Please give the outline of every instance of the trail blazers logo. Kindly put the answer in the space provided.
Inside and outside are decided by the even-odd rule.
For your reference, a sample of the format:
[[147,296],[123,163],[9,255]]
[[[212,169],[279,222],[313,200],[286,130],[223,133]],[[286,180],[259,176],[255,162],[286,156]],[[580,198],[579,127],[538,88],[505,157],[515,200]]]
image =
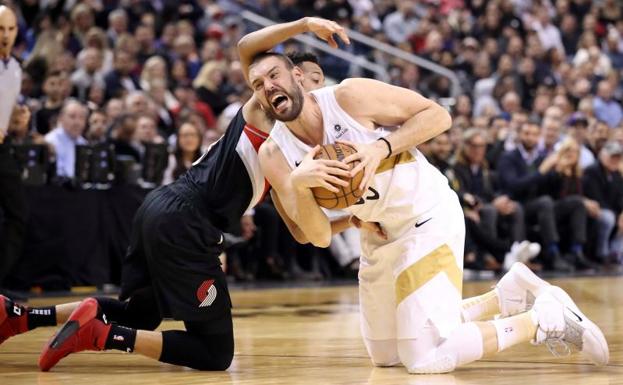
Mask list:
[[210,279],[203,282],[198,289],[196,294],[199,301],[200,302],[199,307],[208,307],[212,305],[216,298],[217,294],[217,289],[214,284],[214,280]]

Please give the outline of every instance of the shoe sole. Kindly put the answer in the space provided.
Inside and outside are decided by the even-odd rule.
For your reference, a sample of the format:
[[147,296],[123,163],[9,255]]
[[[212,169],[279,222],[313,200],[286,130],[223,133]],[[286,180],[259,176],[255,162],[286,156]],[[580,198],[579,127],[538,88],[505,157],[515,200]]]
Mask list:
[[582,318],[583,321],[579,324],[584,328],[583,341],[583,346],[585,346],[585,341],[589,341],[590,346],[599,346],[601,349],[601,359],[595,359],[582,351],[583,355],[589,359],[593,363],[598,366],[602,366],[608,363],[609,359],[609,351],[607,341],[600,328],[587,317],[578,307],[570,296],[562,289],[556,286],[549,286],[548,291],[553,297]]
[[61,351],[65,343],[79,331],[80,327],[96,317],[98,310],[98,304],[96,300],[92,298],[88,298],[81,303],[71,314],[68,320],[58,332],[54,335],[49,343],[45,347],[39,358],[39,366],[42,371],[48,371],[57,364],[60,360],[68,355],[72,351],[62,352]]

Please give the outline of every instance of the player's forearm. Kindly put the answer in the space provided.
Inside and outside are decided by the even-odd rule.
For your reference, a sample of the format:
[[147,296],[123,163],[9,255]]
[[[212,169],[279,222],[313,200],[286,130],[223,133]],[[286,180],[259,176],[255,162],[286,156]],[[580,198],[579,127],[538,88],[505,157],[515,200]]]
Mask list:
[[[451,126],[452,122],[450,114],[441,106],[435,104],[430,107],[419,112],[410,118],[395,131],[384,138],[390,142],[393,154],[398,154],[413,148],[420,144],[425,142],[448,130]],[[380,141],[376,145],[387,148],[386,143]]]
[[349,215],[345,217],[333,220],[330,222],[332,234],[337,234],[342,232],[351,227],[353,227],[352,226]]
[[298,227],[302,230],[308,240],[315,246],[324,248],[330,245],[332,234],[332,227],[327,217],[318,205],[310,189],[306,188],[293,188],[293,196],[296,207],[293,218]]
[[269,26],[246,35],[238,43],[238,49],[241,63],[243,67],[246,76],[249,66],[254,56],[262,52],[268,51],[277,45],[301,33],[307,32],[306,17],[295,21]]

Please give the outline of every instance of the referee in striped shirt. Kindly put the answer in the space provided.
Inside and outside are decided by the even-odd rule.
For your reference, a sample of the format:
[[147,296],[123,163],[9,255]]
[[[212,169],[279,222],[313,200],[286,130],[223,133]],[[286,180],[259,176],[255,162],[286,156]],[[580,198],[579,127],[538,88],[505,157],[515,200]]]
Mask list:
[[21,254],[26,224],[27,211],[22,187],[20,172],[6,139],[9,123],[21,89],[21,80],[22,74],[19,62],[10,55],[18,32],[16,14],[9,8],[0,4],[0,84],[2,90],[0,100],[0,206],[4,219],[0,243],[0,289],[5,285],[7,276]]

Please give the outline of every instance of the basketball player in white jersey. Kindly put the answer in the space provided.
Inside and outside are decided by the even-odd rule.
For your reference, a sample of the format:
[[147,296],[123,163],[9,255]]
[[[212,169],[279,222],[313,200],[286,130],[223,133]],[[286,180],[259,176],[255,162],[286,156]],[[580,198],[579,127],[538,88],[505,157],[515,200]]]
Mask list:
[[[458,367],[519,343],[534,340],[539,343],[561,343],[574,346],[598,365],[608,362],[608,347],[601,331],[581,313],[567,294],[532,275],[519,265],[499,283],[496,290],[471,300],[476,314],[462,308],[461,300],[464,221],[457,197],[448,186],[447,181],[414,147],[450,128],[450,117],[440,106],[412,91],[367,79],[349,79],[336,86],[304,93],[300,85],[302,74],[286,57],[271,52],[257,55],[249,69],[249,82],[265,113],[279,121],[259,151],[260,165],[282,204],[282,212],[303,236],[317,246],[326,247],[332,235],[328,217],[315,201],[310,188],[320,186],[336,191],[346,183],[338,178],[358,171],[345,165],[358,158],[366,171],[362,186],[368,187],[364,199],[346,210],[364,221],[380,223],[387,233],[386,240],[368,232],[362,233],[362,254],[359,278],[362,334],[369,354],[376,365],[389,366],[402,363],[410,373],[438,373],[451,371]],[[322,144],[332,143],[339,140],[353,142],[359,152],[343,161],[313,160]],[[511,317],[485,322],[467,322],[487,317],[495,313]]]

